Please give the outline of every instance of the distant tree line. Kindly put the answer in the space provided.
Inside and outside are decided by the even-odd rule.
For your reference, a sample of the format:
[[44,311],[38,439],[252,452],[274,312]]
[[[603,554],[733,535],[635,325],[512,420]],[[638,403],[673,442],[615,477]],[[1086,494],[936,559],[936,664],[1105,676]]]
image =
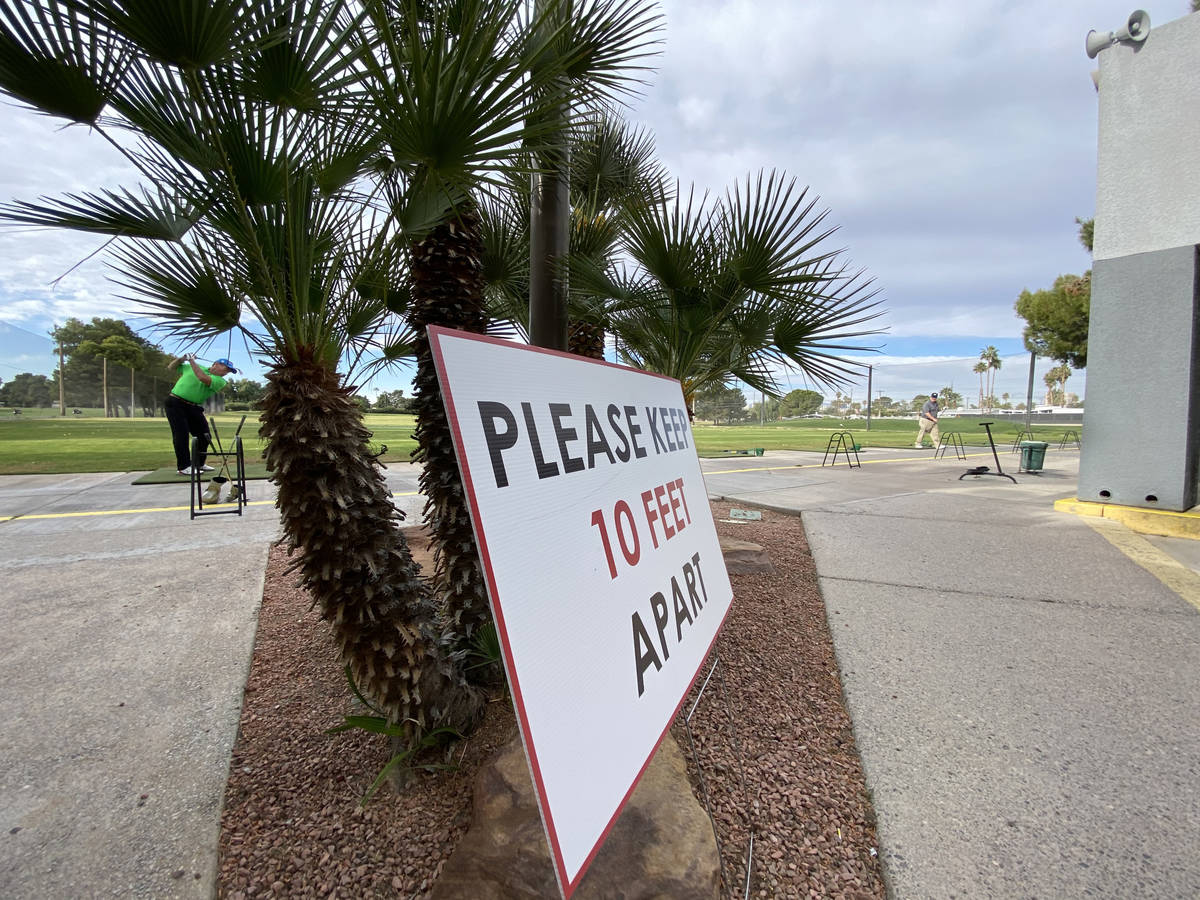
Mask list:
[[[48,332],[56,343],[54,354],[57,362],[57,343],[62,344],[64,396],[67,408],[101,408],[105,406],[105,368],[108,382],[107,414],[114,417],[157,414],[179,375],[166,367],[173,357],[155,344],[136,334],[126,322],[116,319],[95,317],[87,324],[74,317]],[[56,408],[59,398],[59,371],[57,365],[51,375],[19,373],[0,386],[0,404],[7,407]],[[224,394],[226,411],[251,411],[260,409],[267,390],[265,383],[249,378],[237,377],[230,380]],[[409,413],[413,399],[405,397],[402,390],[380,392],[373,403],[366,397],[358,397],[362,409],[381,413]]]
[[815,413],[824,401],[823,395],[815,391],[800,389],[790,391],[781,397],[773,397],[763,394],[760,401],[748,406],[743,390],[720,383],[711,383],[696,391],[693,411],[695,418],[717,424],[735,424],[743,422],[765,422],[798,417]]
[[[88,324],[74,317],[49,332],[55,343],[53,373],[49,376],[25,372],[0,387],[0,402],[7,406],[45,408],[57,405],[60,397],[60,373],[66,407],[103,407],[110,416],[149,414],[160,407],[175,379],[166,367],[171,358],[156,345],[135,333],[125,322],[117,319],[94,317]],[[60,345],[63,353],[61,374],[57,358]]]

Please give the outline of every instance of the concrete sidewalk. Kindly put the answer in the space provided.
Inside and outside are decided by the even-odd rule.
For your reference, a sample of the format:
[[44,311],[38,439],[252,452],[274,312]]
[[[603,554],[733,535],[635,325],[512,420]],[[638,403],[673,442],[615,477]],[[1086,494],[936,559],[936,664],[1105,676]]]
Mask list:
[[[0,515],[21,517],[0,523],[0,551],[5,629],[0,634],[0,714],[6,726],[0,736],[0,894],[7,898],[148,897],[208,897],[214,893],[219,816],[253,643],[268,546],[278,530],[278,516],[271,505],[250,507],[243,516],[219,516],[188,522],[186,485],[131,487],[133,475],[11,476],[0,479]],[[249,497],[261,500],[263,482],[250,482]]]
[[967,462],[931,459],[931,452],[878,450],[863,453],[863,468],[813,466],[822,455],[770,453],[754,466],[795,462],[806,467],[744,472],[731,460],[705,462],[706,479],[711,495],[801,512],[815,560],[856,737],[878,817],[880,848],[892,894],[898,898],[1065,897],[1179,898],[1200,896],[1200,702],[1195,687],[1200,670],[1200,581],[1194,543],[1136,536],[1119,524],[1054,512],[1054,500],[1074,494],[1078,454],[1050,451],[1043,475],[1017,474],[1017,457],[1000,456],[1019,484],[995,477],[957,479],[971,465],[994,465],[989,452]]
[[[6,726],[0,733],[0,897],[10,900],[92,897],[202,898],[215,893],[221,807],[251,659],[269,546],[281,533],[273,484],[250,480],[244,514],[190,519],[188,484],[133,486],[140,472],[96,474],[0,477],[0,606],[6,626],[0,636],[0,715]],[[388,484],[412,524],[421,519],[416,467],[399,463],[388,468]]]

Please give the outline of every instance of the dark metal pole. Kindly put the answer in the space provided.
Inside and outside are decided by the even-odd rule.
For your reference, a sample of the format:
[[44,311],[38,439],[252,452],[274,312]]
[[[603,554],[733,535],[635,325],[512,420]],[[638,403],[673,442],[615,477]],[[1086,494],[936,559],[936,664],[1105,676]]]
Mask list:
[[[566,132],[570,111],[566,103],[559,103],[546,114],[556,121],[556,130],[547,147],[534,155],[538,170],[531,178],[529,338],[534,346],[566,351],[568,344],[567,275],[570,217],[568,154]],[[535,0],[534,10],[538,23],[546,13],[546,0]]]
[[569,246],[569,207],[568,184],[561,170],[535,173],[532,178],[530,241],[530,304],[529,337],[532,345],[560,350],[567,350],[567,280],[566,265]]
[[1028,384],[1026,411],[1026,419],[1025,430],[1030,432],[1031,426],[1032,403],[1034,386],[1036,351],[1031,351]]
[[868,365],[867,408],[866,421],[865,430],[869,431],[871,427],[872,408],[872,386],[873,366]]
[[58,343],[59,361],[59,396],[60,416],[65,416],[65,372],[63,359],[64,355],[63,346],[61,338]]

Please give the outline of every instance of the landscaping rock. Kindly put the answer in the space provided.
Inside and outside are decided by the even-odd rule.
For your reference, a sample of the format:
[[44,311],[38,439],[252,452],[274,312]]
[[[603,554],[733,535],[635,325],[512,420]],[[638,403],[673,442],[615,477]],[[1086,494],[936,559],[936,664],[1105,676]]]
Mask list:
[[[579,900],[661,898],[716,900],[720,895],[720,864],[710,821],[690,789],[684,758],[673,737],[667,735],[574,895]],[[475,785],[473,824],[446,864],[430,895],[431,900],[507,900],[511,898],[551,898],[559,895],[523,747],[515,738],[481,770]]]
[[774,574],[776,570],[763,546],[759,544],[721,536],[720,545],[729,575],[754,574]]

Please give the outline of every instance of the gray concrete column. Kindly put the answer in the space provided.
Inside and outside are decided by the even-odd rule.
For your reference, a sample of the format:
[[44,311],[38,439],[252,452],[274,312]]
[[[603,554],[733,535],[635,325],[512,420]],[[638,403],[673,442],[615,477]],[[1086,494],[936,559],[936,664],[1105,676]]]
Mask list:
[[1187,246],[1096,261],[1094,267],[1083,441],[1078,496],[1082,500],[1182,511],[1196,504],[1197,428],[1200,423],[1200,393],[1197,389],[1200,301],[1196,246]]

